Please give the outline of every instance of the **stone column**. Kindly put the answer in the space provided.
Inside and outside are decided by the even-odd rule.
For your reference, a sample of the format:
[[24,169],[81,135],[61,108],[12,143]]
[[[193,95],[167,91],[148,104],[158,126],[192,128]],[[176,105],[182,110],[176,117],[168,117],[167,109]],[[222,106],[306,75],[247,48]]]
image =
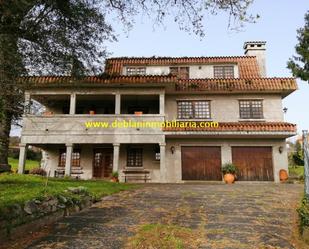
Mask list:
[[113,146],[113,172],[118,172],[119,170],[119,158],[120,144],[116,143],[114,143]]
[[165,156],[166,144],[164,143],[160,143],[160,175],[161,181],[162,183],[167,182],[167,174],[166,161]]
[[120,93],[116,93],[115,98],[115,114],[120,114],[121,112],[121,97]]
[[166,114],[165,113],[165,93],[161,93],[159,97],[159,110],[160,108],[159,113],[162,115]]
[[71,168],[72,156],[73,148],[73,144],[66,144],[66,154],[65,171],[65,176],[70,176],[71,174]]
[[25,144],[20,144],[19,147],[20,148],[19,155],[18,174],[23,174],[25,170],[26,155],[27,149],[27,145]]
[[24,113],[26,114],[30,114],[31,108],[31,98],[30,93],[26,92],[25,95],[25,100],[24,104],[25,102],[24,109]]
[[70,98],[70,107],[69,114],[74,115],[76,110],[76,95],[75,93],[71,93]]

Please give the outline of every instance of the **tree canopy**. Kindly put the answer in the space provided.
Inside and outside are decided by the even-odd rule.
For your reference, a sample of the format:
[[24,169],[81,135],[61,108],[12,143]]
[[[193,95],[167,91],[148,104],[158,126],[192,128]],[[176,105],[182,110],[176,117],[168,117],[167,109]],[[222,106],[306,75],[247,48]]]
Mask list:
[[298,43],[295,47],[295,48],[297,55],[292,57],[288,62],[288,68],[291,69],[294,76],[299,78],[309,83],[309,10],[305,15],[305,23],[304,27],[297,30],[297,35]]

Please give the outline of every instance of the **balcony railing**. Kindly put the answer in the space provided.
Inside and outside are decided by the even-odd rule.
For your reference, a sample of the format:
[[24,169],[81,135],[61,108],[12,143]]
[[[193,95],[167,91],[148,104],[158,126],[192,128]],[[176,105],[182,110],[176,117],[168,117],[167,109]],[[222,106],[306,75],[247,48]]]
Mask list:
[[136,134],[141,134],[162,133],[162,129],[151,124],[164,122],[164,115],[156,114],[143,114],[139,116],[126,114],[92,115],[67,115],[63,114],[46,116],[37,116],[28,114],[23,117],[23,135],[38,135],[57,134],[61,135],[80,134],[129,134],[127,133]]

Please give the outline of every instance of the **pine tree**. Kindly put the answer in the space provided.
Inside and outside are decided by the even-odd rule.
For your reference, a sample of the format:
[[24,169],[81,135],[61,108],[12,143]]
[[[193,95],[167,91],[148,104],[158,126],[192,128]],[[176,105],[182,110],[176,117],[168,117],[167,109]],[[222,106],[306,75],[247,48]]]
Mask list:
[[293,56],[288,62],[288,68],[291,69],[294,76],[299,78],[309,83],[309,10],[305,15],[305,23],[304,27],[297,30],[297,35],[298,43],[295,47],[297,55],[298,56]]

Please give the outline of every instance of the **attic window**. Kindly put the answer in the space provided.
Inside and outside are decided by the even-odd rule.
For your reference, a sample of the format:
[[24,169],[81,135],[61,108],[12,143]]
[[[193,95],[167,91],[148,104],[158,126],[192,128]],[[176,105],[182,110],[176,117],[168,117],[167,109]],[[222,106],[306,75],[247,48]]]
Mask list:
[[126,70],[126,75],[146,75],[146,67],[127,67]]
[[234,78],[234,66],[230,65],[232,66],[214,66],[214,78]]

